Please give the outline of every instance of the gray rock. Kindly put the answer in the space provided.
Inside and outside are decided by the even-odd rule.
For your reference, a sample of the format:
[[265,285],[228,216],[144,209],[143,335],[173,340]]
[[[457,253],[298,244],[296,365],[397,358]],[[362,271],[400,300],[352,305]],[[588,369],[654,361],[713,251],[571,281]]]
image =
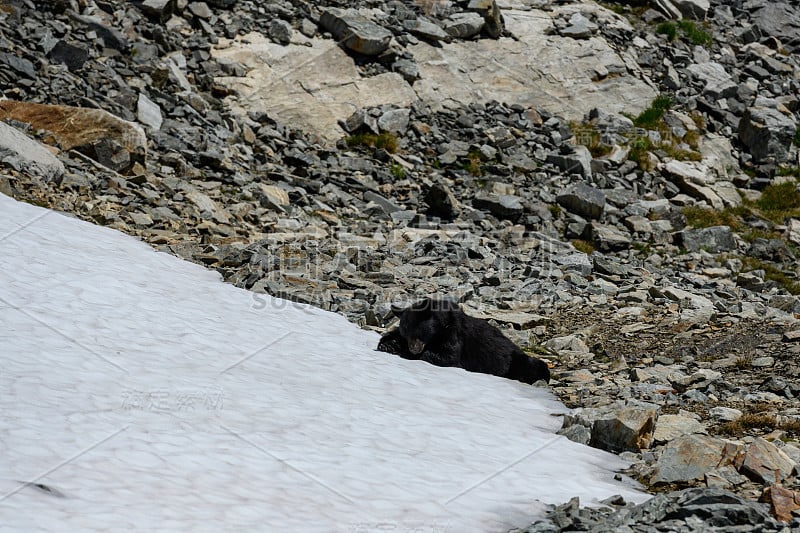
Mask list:
[[561,337],[554,337],[545,342],[544,345],[547,349],[557,352],[590,353],[589,349],[580,337],[576,335],[569,335]]
[[453,37],[463,39],[468,39],[480,33],[484,26],[484,18],[477,13],[470,12],[454,13],[448,19],[444,21],[444,29],[447,34]]
[[349,49],[361,54],[372,56],[380,54],[388,48],[392,35],[388,30],[376,24],[352,9],[345,10],[336,8],[328,8],[320,15],[320,25],[329,31]]
[[18,57],[17,55],[4,52],[0,52],[0,64],[5,64],[13,70],[31,79],[36,77],[36,69],[32,62],[24,58]]
[[392,64],[392,71],[399,73],[403,78],[406,81],[410,84],[419,79],[420,75],[418,66],[412,59],[399,59]]
[[726,443],[720,439],[705,435],[686,435],[677,438],[667,444],[656,464],[655,474],[651,480],[652,483],[665,483],[686,482],[704,479],[705,474],[718,466],[723,456],[723,451]]
[[98,17],[92,16],[84,16],[70,11],[70,18],[87,26],[92,31],[96,33],[104,46],[124,53],[128,48],[128,42],[126,37],[120,30],[108,25],[105,21]]
[[716,487],[730,489],[747,482],[747,478],[738,473],[734,467],[730,465],[725,465],[709,471],[705,475],[705,482],[708,487]]
[[591,165],[592,157],[589,149],[582,145],[574,146],[574,152],[565,154],[560,152],[552,152],[547,155],[547,162],[551,163],[555,165],[567,174],[579,174],[585,177],[592,177]]
[[778,162],[787,161],[792,141],[797,129],[797,124],[794,119],[773,108],[765,107],[750,107],[746,111],[739,124],[739,138],[744,145],[748,147],[755,161],[760,162],[773,158]]
[[691,74],[693,78],[697,79],[703,83],[703,93],[711,98],[718,99],[736,95],[738,86],[734,81],[723,65],[713,62],[688,65],[687,69]]
[[144,93],[140,93],[138,98],[137,107],[137,117],[138,121],[154,130],[159,130],[163,122],[161,110],[159,106],[148,98]]
[[89,57],[88,50],[82,47],[72,45],[61,40],[48,52],[47,56],[55,63],[65,64],[70,71],[75,71],[81,69]]
[[165,22],[174,12],[176,4],[176,0],[145,0],[136,4],[142,12],[150,18],[158,22]]
[[671,1],[684,17],[699,20],[704,20],[710,7],[710,3],[709,0],[671,0]]
[[800,48],[800,13],[795,5],[785,2],[768,2],[753,2],[754,12],[751,19],[757,33],[752,40],[760,40],[767,37],[777,38],[788,50],[796,53]]
[[632,243],[629,235],[624,233],[614,226],[603,224],[593,221],[591,224],[591,229],[592,241],[598,249],[603,252],[617,251],[626,249],[630,247]]
[[268,28],[268,34],[273,41],[284,46],[290,44],[293,31],[291,24],[286,21],[279,19],[274,19],[270,24]]
[[653,434],[658,414],[658,406],[637,402],[633,402],[622,404],[618,402],[606,412],[598,416],[593,422],[591,432],[591,446],[602,449],[615,452],[626,451],[636,451],[649,448],[653,441]]
[[485,23],[485,30],[488,35],[495,39],[499,39],[504,32],[504,21],[498,5],[495,0],[470,0],[467,6],[467,9],[478,13],[483,16]]
[[425,197],[425,201],[429,207],[429,213],[434,216],[438,216],[445,219],[451,219],[459,215],[461,211],[460,204],[449,187],[442,183],[435,183],[428,191]]
[[519,197],[511,195],[484,194],[475,197],[472,202],[474,207],[487,210],[497,217],[514,220],[520,216],[524,210],[523,206]]
[[716,226],[707,228],[684,230],[676,234],[676,241],[678,245],[683,247],[689,251],[698,251],[703,250],[714,253],[736,250],[737,246],[730,227],[726,226]]
[[435,41],[449,41],[451,36],[436,24],[422,17],[418,17],[417,19],[408,19],[403,21],[403,27],[408,31],[416,36]]
[[553,258],[553,262],[560,266],[564,270],[577,272],[583,276],[591,275],[593,268],[592,260],[585,253],[578,252],[564,255],[558,255]]
[[64,165],[48,150],[41,144],[30,138],[20,131],[0,121],[0,162],[11,166],[21,171],[30,173],[48,180],[56,180],[62,177],[65,171]]
[[571,441],[586,445],[589,445],[591,438],[591,431],[588,427],[577,424],[562,429],[558,431],[558,434],[565,436]]
[[557,202],[568,211],[590,219],[599,219],[602,215],[606,200],[605,194],[602,191],[584,183],[578,183],[567,192],[557,196]]
[[386,214],[390,214],[394,212],[400,211],[404,210],[393,202],[378,194],[371,191],[366,191],[363,196],[365,201],[369,202],[373,202],[379,206]]
[[191,2],[186,6],[189,11],[195,16],[206,20],[211,19],[213,14],[210,9],[207,3],[203,2]]
[[682,18],[682,14],[678,8],[669,0],[654,0],[654,5],[665,15],[669,18],[674,19],[678,19]]
[[661,444],[666,443],[681,436],[695,434],[705,434],[706,430],[702,423],[695,419],[687,416],[664,414],[659,417],[655,429],[653,437],[656,444]]
[[570,25],[565,28],[561,29],[559,33],[563,36],[575,39],[587,39],[597,32],[598,28],[597,24],[596,24],[580,13],[575,13],[570,18]]
[[409,109],[394,109],[385,112],[379,117],[377,123],[381,132],[388,132],[396,134],[400,134],[404,133],[408,126],[410,113]]
[[778,483],[791,475],[795,467],[795,462],[776,446],[763,438],[757,437],[747,448],[745,452],[737,458],[736,465],[740,472],[755,481],[768,484]]
[[344,130],[349,133],[354,133],[362,131],[367,131],[376,134],[380,132],[376,118],[371,116],[365,109],[359,109],[353,113],[347,118],[341,122],[341,125]]

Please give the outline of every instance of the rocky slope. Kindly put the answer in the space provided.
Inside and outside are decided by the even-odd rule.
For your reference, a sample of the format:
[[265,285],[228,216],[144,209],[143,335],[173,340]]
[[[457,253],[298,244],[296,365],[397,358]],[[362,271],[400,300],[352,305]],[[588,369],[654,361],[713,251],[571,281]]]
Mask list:
[[[797,191],[800,93],[799,2],[668,0],[627,4],[527,1],[312,2],[64,1],[38,6],[27,0],[0,3],[0,191],[138,236],[159,249],[214,268],[230,283],[252,290],[254,306],[262,292],[336,311],[367,328],[391,327],[390,302],[419,295],[454,294],[469,313],[494,320],[519,344],[547,359],[553,367],[553,390],[577,412],[563,423],[568,438],[621,453],[633,463],[631,473],[661,495],[650,509],[621,507],[610,517],[569,504],[531,531],[629,527],[639,532],[702,526],[714,531],[738,531],[749,520],[764,520],[765,532],[799,524],[800,402],[796,359],[800,338],[796,245],[800,242],[800,195]],[[719,507],[707,512],[673,512],[705,498]]]

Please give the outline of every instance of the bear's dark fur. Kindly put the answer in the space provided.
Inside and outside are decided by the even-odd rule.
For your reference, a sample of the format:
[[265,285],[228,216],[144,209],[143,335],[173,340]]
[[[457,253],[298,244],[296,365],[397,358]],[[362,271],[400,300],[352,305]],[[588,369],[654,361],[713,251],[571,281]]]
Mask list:
[[490,374],[531,384],[541,380],[549,383],[550,375],[549,368],[543,361],[529,356],[503,335],[501,331],[484,320],[468,316],[453,301],[425,299],[403,309],[393,307],[393,311],[400,319],[400,327],[385,334],[379,342],[378,350],[398,355],[407,359],[422,360],[438,366],[459,367],[469,371]]

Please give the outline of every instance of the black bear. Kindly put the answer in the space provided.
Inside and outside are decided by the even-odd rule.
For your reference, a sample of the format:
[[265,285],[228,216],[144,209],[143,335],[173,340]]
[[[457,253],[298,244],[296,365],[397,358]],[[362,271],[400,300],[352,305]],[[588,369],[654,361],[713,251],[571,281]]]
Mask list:
[[379,342],[378,350],[398,355],[407,359],[422,360],[438,366],[460,367],[468,371],[490,374],[531,384],[541,380],[549,383],[550,373],[547,364],[540,360],[529,356],[503,335],[501,331],[484,320],[468,316],[459,307],[457,303],[447,300],[424,299],[406,308],[392,307],[393,311],[400,319],[399,327],[385,334]]

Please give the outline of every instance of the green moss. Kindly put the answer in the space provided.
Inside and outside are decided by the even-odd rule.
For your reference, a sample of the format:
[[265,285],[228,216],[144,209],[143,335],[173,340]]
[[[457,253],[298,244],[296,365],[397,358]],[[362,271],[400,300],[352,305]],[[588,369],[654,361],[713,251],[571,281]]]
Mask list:
[[692,21],[684,19],[678,22],[678,26],[684,35],[692,44],[706,46],[710,46],[713,41],[711,35],[701,29]]
[[678,34],[678,30],[677,25],[673,22],[662,22],[656,26],[656,33],[664,35],[668,38],[668,40],[672,41],[676,38]]
[[777,176],[791,176],[796,178],[800,178],[800,167],[794,166],[789,167],[782,167],[777,170]]
[[649,129],[656,129],[665,112],[672,106],[672,98],[667,95],[658,95],[653,101],[650,106],[639,114],[633,121],[635,126]]
[[764,279],[767,281],[772,281],[778,284],[791,294],[796,295],[800,294],[800,283],[796,279],[789,276],[778,268],[776,265],[750,257],[742,258],[744,271],[763,270],[765,273]]
[[684,19],[676,23],[671,21],[661,23],[656,26],[655,30],[657,34],[665,35],[669,41],[675,40],[679,35],[685,39],[696,45],[709,46],[714,42],[710,34],[700,28],[692,21]]
[[602,142],[602,134],[597,130],[593,124],[586,122],[580,122],[574,121],[570,123],[570,130],[574,133],[577,143],[587,147],[594,158],[600,158],[606,156],[612,151],[613,147]]
[[402,165],[396,163],[392,163],[390,169],[392,176],[396,179],[400,180],[405,178],[405,170]]
[[556,204],[551,204],[547,207],[553,217],[556,218],[560,217],[562,213],[562,209],[560,205]]

